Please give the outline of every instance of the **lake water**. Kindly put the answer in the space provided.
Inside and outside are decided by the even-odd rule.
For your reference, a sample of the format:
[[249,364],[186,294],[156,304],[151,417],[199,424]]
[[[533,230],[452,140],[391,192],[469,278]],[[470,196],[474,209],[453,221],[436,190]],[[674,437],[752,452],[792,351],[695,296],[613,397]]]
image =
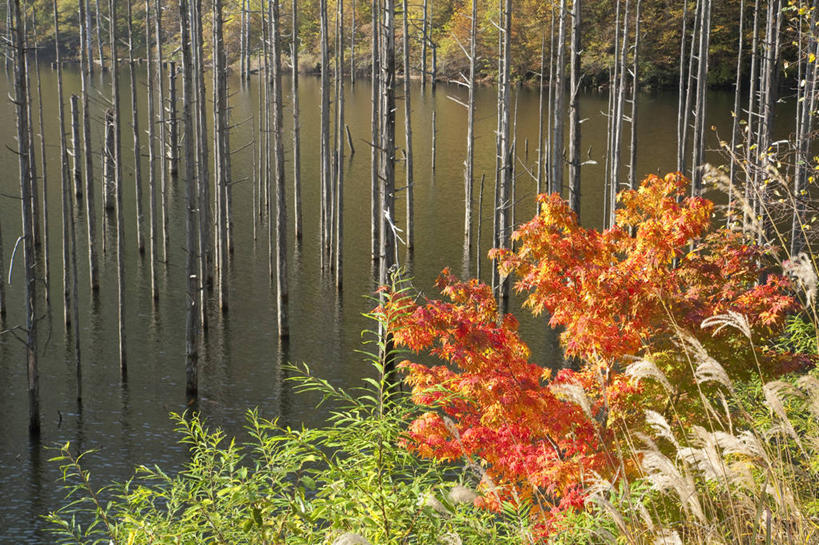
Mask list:
[[[186,459],[167,414],[185,409],[184,340],[184,187],[181,180],[169,184],[170,247],[168,264],[159,264],[160,301],[152,305],[148,263],[136,249],[128,77],[121,77],[125,190],[128,380],[121,383],[117,355],[115,254],[101,255],[101,289],[98,304],[90,303],[85,238],[80,236],[80,330],[83,358],[83,405],[78,408],[72,352],[63,327],[61,301],[61,264],[56,71],[42,68],[48,161],[52,311],[39,319],[42,436],[39,442],[29,441],[24,348],[12,335],[0,335],[0,543],[51,543],[40,515],[59,506],[64,493],[57,487],[58,467],[49,461],[49,448],[70,441],[77,449],[98,451],[87,459],[95,486],[126,478],[137,464],[158,464],[171,472]],[[266,228],[258,227],[258,239],[253,238],[251,141],[256,135],[250,120],[258,109],[258,79],[246,86],[231,78],[232,131],[235,226],[235,254],[230,265],[230,312],[225,317],[213,311],[200,362],[200,410],[209,423],[240,434],[247,408],[258,407],[264,417],[280,416],[285,423],[319,425],[325,413],[314,409],[316,399],[295,394],[285,380],[284,362],[307,363],[315,373],[338,385],[354,386],[369,371],[359,354],[361,331],[374,325],[361,315],[373,307],[369,230],[369,82],[361,79],[353,89],[347,86],[346,113],[358,154],[345,158],[344,290],[340,296],[319,267],[319,81],[305,76],[300,87],[304,216],[303,245],[293,247],[292,226],[289,234],[291,339],[285,346],[279,343],[276,332],[274,288],[268,274]],[[419,289],[434,296],[433,281],[444,266],[463,271],[463,160],[465,155],[466,111],[447,95],[464,100],[464,90],[439,84],[435,91],[414,85],[412,98],[415,160],[416,248],[411,260],[403,251],[399,259],[408,266]],[[638,174],[663,173],[675,169],[677,93],[667,93],[640,96]],[[606,135],[606,95],[591,95],[581,98],[583,151],[600,164],[583,167],[581,214],[585,225],[600,226],[603,215],[603,171]],[[11,250],[21,230],[17,158],[8,148],[16,148],[14,110],[7,100],[0,108],[0,215],[5,253],[2,273],[7,276]],[[491,237],[491,200],[494,169],[495,89],[482,87],[477,93],[475,176],[486,173],[482,246],[484,256]],[[537,91],[521,89],[518,98],[518,155],[532,169],[537,157]],[[561,365],[556,339],[543,320],[535,320],[520,311],[522,336],[532,345],[534,361],[547,366]],[[93,127],[97,205],[101,207],[101,117],[110,88],[107,77],[92,77]],[[724,138],[729,136],[733,93],[713,91],[709,96],[709,121]],[[22,260],[12,272],[6,328],[24,323]],[[517,222],[528,220],[534,211],[535,182],[519,168]],[[65,96],[79,92],[80,80],[77,70],[65,70]],[[437,169],[431,170],[432,112],[437,114]],[[141,130],[146,128],[145,76],[139,71]],[[0,73],[0,96],[9,95],[9,80]],[[403,192],[396,203],[399,226],[404,220]],[[398,142],[402,143],[403,106],[399,101]],[[78,234],[85,233],[85,216],[78,215]],[[143,164],[147,216],[147,158]],[[490,265],[484,258],[483,275],[487,279]],[[708,144],[714,148],[717,139],[709,133]],[[524,141],[529,138],[529,156],[524,155]],[[292,181],[288,154],[288,189]]]

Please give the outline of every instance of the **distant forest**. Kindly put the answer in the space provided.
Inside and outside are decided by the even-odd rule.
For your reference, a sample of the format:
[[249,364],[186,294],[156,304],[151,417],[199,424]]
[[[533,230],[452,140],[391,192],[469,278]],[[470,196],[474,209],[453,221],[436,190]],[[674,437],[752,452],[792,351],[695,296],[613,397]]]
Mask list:
[[[434,70],[441,81],[453,79],[468,69],[468,59],[461,46],[468,47],[471,22],[471,2],[467,0],[414,0],[409,6],[411,64],[420,72],[425,52],[428,74]],[[697,0],[645,0],[641,4],[639,80],[644,87],[677,86],[679,74],[680,40],[684,19],[689,32],[694,23]],[[541,51],[548,57],[556,46],[561,1],[514,0],[512,14],[512,64],[510,68],[513,81],[535,80],[539,72]],[[582,69],[585,87],[607,85],[615,54],[615,32],[618,2],[610,0],[588,0],[582,4]],[[712,4],[708,80],[710,86],[729,86],[734,84],[741,5],[740,0],[721,0]],[[246,29],[251,60],[255,67],[262,50],[261,16],[268,8],[265,0],[234,0],[224,3],[224,36],[227,64],[237,69],[243,47],[242,28]],[[345,49],[353,45],[355,70],[361,74],[369,73],[372,0],[344,0]],[[492,83],[496,79],[499,9],[497,0],[486,0],[478,3],[479,30],[477,47],[480,58],[476,64],[477,79]],[[320,70],[319,0],[298,0],[301,69],[308,72]],[[47,55],[53,51],[53,17],[50,0],[26,2],[39,45]],[[76,56],[79,45],[78,0],[59,0],[58,4],[64,27],[61,38],[65,58]],[[178,11],[173,3],[163,2],[165,6],[163,43],[169,54],[178,48]],[[87,0],[92,34],[96,40],[96,23],[100,20],[103,55],[107,54],[107,1]],[[134,46],[144,48],[144,2],[137,0],[133,2]],[[280,37],[286,59],[289,51],[291,0],[281,2],[282,30]],[[210,55],[212,39],[210,5],[205,1],[202,6],[205,56]],[[751,42],[754,2],[745,2],[744,44]],[[784,25],[798,24],[796,15],[802,2],[782,2],[782,11],[794,15],[781,18]],[[118,15],[119,36],[126,36],[126,10],[121,8]],[[783,67],[797,53],[783,43]],[[327,0],[327,10],[335,17],[337,0]],[[402,28],[397,28],[397,44],[402,42]],[[626,9],[626,0],[620,0],[620,10]],[[635,10],[636,0],[631,0],[631,15]],[[633,42],[634,23],[628,33]],[[743,63],[751,64],[747,55]]]

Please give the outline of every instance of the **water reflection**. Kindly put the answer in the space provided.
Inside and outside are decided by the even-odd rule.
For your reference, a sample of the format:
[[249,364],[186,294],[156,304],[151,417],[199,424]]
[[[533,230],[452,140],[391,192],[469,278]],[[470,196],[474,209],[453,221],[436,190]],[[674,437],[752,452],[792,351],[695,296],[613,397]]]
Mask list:
[[[107,228],[99,233],[107,251],[100,255],[101,289],[96,297],[89,287],[84,205],[77,208],[83,402],[77,405],[77,386],[69,339],[55,320],[61,319],[60,209],[58,160],[48,161],[51,267],[51,313],[40,312],[41,343],[42,444],[32,445],[28,441],[25,367],[22,346],[9,335],[0,335],[0,412],[0,498],[0,538],[19,543],[49,543],[38,515],[61,504],[63,495],[55,485],[58,469],[43,460],[42,446],[71,442],[78,449],[100,449],[89,458],[96,485],[127,478],[136,464],[157,464],[172,471],[187,459],[167,413],[185,411],[184,376],[184,197],[179,180],[169,177],[167,190],[169,229],[167,260],[157,265],[160,300],[150,297],[150,264],[136,249],[134,193],[130,184],[124,193],[127,331],[129,368],[128,382],[120,381],[116,339],[115,231]],[[199,408],[209,424],[241,435],[247,408],[258,407],[262,416],[296,426],[321,424],[327,410],[315,410],[316,396],[295,394],[285,364],[306,362],[314,373],[336,386],[353,386],[371,370],[362,360],[360,331],[376,327],[364,314],[373,308],[374,272],[370,252],[370,152],[365,144],[370,130],[370,90],[365,80],[346,90],[347,119],[358,153],[345,159],[344,290],[340,295],[319,266],[318,80],[305,77],[300,82],[304,229],[302,244],[295,245],[292,226],[288,229],[291,340],[281,344],[276,333],[275,296],[268,268],[268,225],[259,213],[264,195],[258,190],[258,151],[244,145],[258,139],[258,79],[244,86],[231,79],[232,120],[240,120],[231,136],[233,147],[234,252],[229,266],[230,310],[225,316],[210,304],[210,326],[202,344]],[[413,109],[416,226],[414,253],[402,249],[396,254],[421,293],[436,295],[433,282],[444,266],[490,279],[491,264],[485,257],[492,238],[494,179],[495,90],[487,87],[477,91],[474,205],[475,248],[464,249],[463,171],[467,112],[447,96],[464,100],[464,89],[440,85],[421,94],[421,86],[414,86]],[[675,168],[676,93],[641,96],[638,173],[664,172]],[[585,225],[601,226],[604,210],[603,173],[605,146],[605,95],[589,95],[581,100],[584,153],[599,163],[583,167],[581,217]],[[518,152],[515,212],[518,223],[530,219],[534,209],[538,92],[524,88],[517,91]],[[5,270],[20,229],[16,160],[11,152],[0,153],[0,219],[3,223]],[[538,363],[555,367],[563,365],[554,331],[522,312],[520,330]],[[94,151],[102,150],[102,115],[110,85],[108,73],[92,80]],[[57,129],[55,72],[43,71],[45,132],[52,153]],[[6,327],[15,327],[23,320],[22,268],[18,265],[13,272]],[[710,93],[711,123],[726,135],[730,129],[731,93]],[[98,216],[102,222],[101,154],[94,162]],[[66,94],[79,92],[79,74],[70,68],[64,73]],[[397,194],[395,225],[405,228],[403,192]],[[13,108],[0,106],[0,126],[14,127]],[[288,203],[292,203],[292,158],[287,155]],[[0,134],[2,147],[15,147],[11,130]],[[141,127],[147,126],[145,96],[140,96]],[[402,143],[403,109],[397,112],[398,143]],[[126,184],[133,158],[125,151]],[[0,78],[0,94],[8,93],[8,81]],[[286,145],[290,147],[290,120],[285,123]],[[399,164],[397,187],[405,185]],[[140,73],[137,84],[144,90],[144,73]],[[511,309],[519,308],[520,299],[513,299]],[[131,118],[125,104],[121,118]],[[123,149],[129,149],[127,129]]]

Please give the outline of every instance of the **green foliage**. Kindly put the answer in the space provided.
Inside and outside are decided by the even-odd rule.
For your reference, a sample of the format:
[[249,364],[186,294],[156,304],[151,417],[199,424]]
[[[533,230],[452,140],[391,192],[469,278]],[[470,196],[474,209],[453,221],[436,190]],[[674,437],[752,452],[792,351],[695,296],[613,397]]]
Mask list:
[[789,351],[799,354],[817,355],[817,344],[816,346],[817,333],[815,324],[805,316],[801,314],[797,314],[787,317],[782,337],[777,344],[778,349],[784,351]]
[[[475,477],[471,471],[419,460],[399,444],[416,408],[392,384],[385,357],[387,344],[379,338],[377,354],[367,355],[377,377],[365,379],[363,386],[347,392],[312,374],[306,366],[294,368],[297,391],[317,394],[334,408],[327,426],[317,429],[293,429],[249,411],[247,418],[248,442],[239,444],[219,430],[209,429],[195,414],[173,415],[190,460],[175,476],[158,467],[139,467],[128,482],[97,489],[93,486],[84,455],[74,455],[70,443],[63,446],[53,461],[61,464],[67,495],[67,505],[49,515],[58,543],[121,543],[131,545],[147,543],[301,544],[330,543],[515,543],[527,526],[527,513],[516,507],[494,515],[473,506]],[[357,541],[354,534],[368,541]]]

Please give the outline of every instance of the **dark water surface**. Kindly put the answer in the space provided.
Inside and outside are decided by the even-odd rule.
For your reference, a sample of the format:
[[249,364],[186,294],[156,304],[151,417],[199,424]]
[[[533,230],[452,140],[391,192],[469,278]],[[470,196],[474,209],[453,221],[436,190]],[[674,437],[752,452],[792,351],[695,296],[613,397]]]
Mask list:
[[[184,187],[181,180],[169,184],[170,240],[168,264],[159,264],[160,302],[153,308],[147,256],[139,256],[136,245],[129,90],[121,77],[125,190],[128,380],[122,384],[117,361],[115,254],[101,255],[101,290],[97,303],[89,296],[84,212],[77,219],[84,402],[77,405],[74,363],[62,320],[59,149],[55,71],[42,69],[47,146],[52,310],[39,318],[42,436],[39,442],[29,441],[24,346],[8,334],[0,338],[0,543],[47,543],[52,541],[39,516],[58,507],[63,495],[56,482],[59,472],[47,447],[70,441],[77,449],[98,451],[87,459],[95,485],[125,479],[137,464],[158,464],[171,472],[186,460],[168,412],[184,410]],[[373,294],[369,232],[369,83],[363,80],[347,92],[346,113],[358,153],[345,159],[344,290],[340,296],[319,270],[319,80],[305,76],[301,82],[301,114],[304,239],[300,248],[293,247],[292,226],[289,235],[291,340],[284,346],[277,341],[274,290],[268,272],[266,225],[257,225],[258,239],[253,239],[252,150],[247,145],[257,134],[258,80],[246,87],[231,78],[234,198],[235,252],[230,267],[230,311],[225,317],[213,311],[200,362],[200,410],[210,423],[240,434],[247,408],[258,407],[262,415],[295,424],[319,425],[325,413],[314,410],[315,399],[292,393],[281,364],[306,361],[315,373],[338,385],[355,385],[368,371],[359,353],[362,330],[374,325],[361,315],[373,306],[365,296]],[[416,248],[412,260],[402,251],[399,259],[408,266],[419,288],[435,296],[432,282],[444,266],[463,272],[463,161],[465,153],[466,111],[446,95],[464,100],[463,89],[439,85],[436,91],[415,86],[412,99],[415,160]],[[638,174],[664,173],[675,168],[677,94],[673,92],[640,97]],[[602,224],[606,96],[583,96],[583,151],[600,164],[583,167],[581,218],[586,225]],[[16,148],[14,110],[7,100],[0,108],[0,208],[4,250],[3,274],[8,278],[10,253],[21,231],[17,158],[8,148]],[[481,251],[485,254],[491,235],[491,199],[494,175],[495,90],[485,87],[478,91],[476,175],[486,174]],[[524,89],[518,93],[518,154],[533,172],[537,154],[537,92]],[[555,336],[544,323],[521,312],[522,334],[532,347],[534,361],[551,367],[561,363]],[[101,221],[101,118],[110,89],[107,78],[92,77],[93,123],[98,214]],[[22,254],[20,250],[8,287],[9,311],[6,328],[24,324]],[[733,94],[714,91],[709,97],[710,121],[725,138],[729,136]],[[528,220],[534,211],[535,182],[519,167],[517,222]],[[437,169],[431,170],[432,112],[437,111]],[[79,73],[70,69],[65,72],[66,97],[79,91]],[[146,131],[145,77],[139,72],[141,131]],[[147,138],[143,137],[144,212],[147,220]],[[0,97],[9,94],[9,80],[0,74]],[[399,226],[404,220],[403,192],[397,200]],[[403,139],[403,105],[399,102],[399,146]],[[288,189],[292,183],[291,155],[287,156]],[[489,262],[483,261],[483,277],[488,278]],[[525,158],[524,141],[529,139],[529,157]],[[291,145],[287,123],[287,154]],[[42,172],[38,148],[38,175]]]

